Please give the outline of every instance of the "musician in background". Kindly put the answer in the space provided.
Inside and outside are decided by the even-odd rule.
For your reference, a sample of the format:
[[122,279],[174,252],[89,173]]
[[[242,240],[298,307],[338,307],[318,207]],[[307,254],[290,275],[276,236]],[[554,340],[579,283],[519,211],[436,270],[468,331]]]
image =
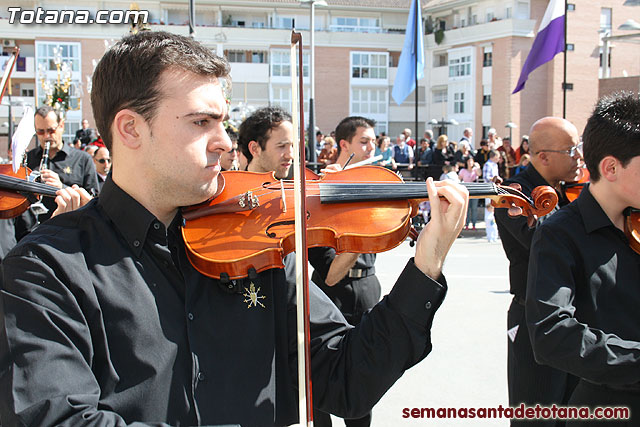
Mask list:
[[[327,247],[309,248],[309,261],[314,268],[312,279],[337,306],[350,324],[358,325],[365,313],[378,303],[381,293],[380,283],[375,275],[375,266],[376,254],[344,253],[337,255],[335,249]],[[335,133],[338,144],[338,155],[336,163],[341,170],[350,158],[350,164],[356,164],[372,157],[376,146],[375,121],[360,116],[351,116],[342,120],[336,128]],[[314,425],[318,427],[332,426],[330,415],[319,410],[314,410]],[[369,426],[371,422],[371,411],[362,417],[355,419],[345,419],[345,425],[349,427]]]
[[238,132],[229,126],[226,130],[228,136],[232,144],[232,148],[227,152],[222,154],[220,161],[222,171],[236,170],[240,170],[239,159],[238,150],[239,152],[238,143]]
[[[99,192],[99,184],[93,160],[89,154],[81,150],[72,149],[63,143],[64,119],[52,107],[45,105],[35,111],[35,131],[39,145],[27,153],[27,166],[34,171],[40,170],[41,181],[58,189],[75,184],[90,192]],[[53,198],[43,198],[43,204],[48,209],[47,213],[38,215],[38,221],[42,222],[50,217],[56,208],[56,204]],[[44,151],[47,143],[49,143],[48,156],[44,157]]]
[[[624,231],[624,210],[630,207],[640,209],[640,94],[627,92],[601,98],[583,131],[584,157],[590,176],[590,184],[582,190],[577,200],[559,211],[541,225],[532,239],[526,302],[526,316],[536,360],[580,379],[568,402],[572,407],[629,407],[631,418],[619,424],[586,420],[566,423],[570,425],[592,426],[613,425],[636,426],[640,424],[640,277],[640,255],[633,250]],[[530,135],[531,152],[540,151],[533,143],[534,135]],[[567,154],[553,153],[566,158]]]
[[109,151],[106,147],[98,147],[98,149],[94,152],[93,157],[94,164],[97,173],[99,185],[99,190],[101,190],[110,170],[112,161]]
[[[127,36],[106,52],[93,73],[92,106],[99,128],[115,162],[99,196],[80,209],[53,217],[20,242],[3,261],[4,279],[0,294],[0,414],[2,425],[119,425],[134,424],[280,426],[298,422],[295,284],[290,269],[268,269],[235,282],[215,280],[198,272],[189,261],[181,229],[183,218],[179,207],[202,203],[217,194],[221,155],[232,147],[224,128],[228,113],[223,81],[229,78],[229,62],[189,38],[155,30]],[[428,180],[426,184],[432,204],[431,222],[418,238],[415,257],[410,259],[393,289],[357,327],[349,326],[333,303],[314,285],[310,285],[311,368],[315,407],[345,417],[358,417],[368,412],[403,372],[423,359],[431,350],[430,327],[448,289],[441,270],[446,256],[462,227],[469,194],[461,186]],[[246,238],[240,226],[238,243],[229,245],[230,252]],[[212,234],[216,234],[216,220],[211,218]],[[373,135],[366,142],[373,150]]]
[[[534,405],[538,403],[542,405],[565,405],[576,382],[575,377],[552,367],[538,364],[534,358],[525,318],[525,302],[530,246],[536,228],[547,218],[568,202],[559,191],[559,205],[547,216],[540,218],[510,217],[504,209],[495,209],[495,218],[503,248],[510,263],[509,268],[510,291],[513,297],[507,316],[508,383],[509,401],[510,406],[516,406],[521,404]],[[546,185],[559,189],[560,181],[577,181],[582,161],[579,149],[580,139],[576,127],[565,119],[554,117],[545,117],[534,123],[530,132],[531,161],[528,167],[521,173],[506,181],[504,185],[517,184],[526,196],[530,196],[533,189],[538,186]],[[555,420],[536,420],[536,425],[557,425]],[[522,422],[512,421],[512,425],[531,425],[529,420]]]
[[243,121],[239,127],[238,146],[242,153],[248,161],[247,170],[254,172],[274,172],[277,179],[284,179],[288,177],[290,168],[293,162],[293,128],[290,114],[279,107],[272,106],[258,109]]

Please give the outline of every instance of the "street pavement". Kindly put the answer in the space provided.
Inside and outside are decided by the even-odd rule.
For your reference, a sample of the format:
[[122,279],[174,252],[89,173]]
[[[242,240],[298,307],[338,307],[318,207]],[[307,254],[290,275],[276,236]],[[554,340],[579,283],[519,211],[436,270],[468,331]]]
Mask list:
[[[506,370],[506,314],[510,301],[508,279],[508,263],[500,242],[488,243],[483,227],[475,231],[464,231],[454,244],[445,264],[444,272],[448,282],[448,293],[442,305],[436,313],[432,330],[433,351],[421,362],[407,371],[373,409],[373,427],[413,426],[509,426],[508,419],[423,419],[403,418],[403,408],[491,408],[508,405]],[[376,263],[376,273],[383,287],[382,294],[388,293],[407,261],[416,252],[407,242],[388,252],[379,254]],[[342,419],[334,418],[333,426],[344,426]]]

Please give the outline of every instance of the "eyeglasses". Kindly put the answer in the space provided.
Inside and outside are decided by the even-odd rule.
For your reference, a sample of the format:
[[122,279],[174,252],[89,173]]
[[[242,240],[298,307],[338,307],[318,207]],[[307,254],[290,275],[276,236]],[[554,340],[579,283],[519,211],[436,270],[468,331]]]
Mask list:
[[59,125],[54,128],[42,129],[37,129],[35,130],[36,134],[40,135],[49,134],[53,134],[59,129],[60,125]]
[[583,143],[581,142],[577,145],[572,147],[568,150],[540,150],[535,153],[537,154],[543,152],[551,152],[567,154],[571,157],[575,157],[578,153],[582,158],[583,154]]
[[236,147],[233,148],[229,151],[227,152],[230,154],[236,152],[238,152],[239,149]]
[[109,158],[103,158],[101,159],[97,159],[97,163],[98,162],[102,164],[107,163],[111,163],[111,159]]

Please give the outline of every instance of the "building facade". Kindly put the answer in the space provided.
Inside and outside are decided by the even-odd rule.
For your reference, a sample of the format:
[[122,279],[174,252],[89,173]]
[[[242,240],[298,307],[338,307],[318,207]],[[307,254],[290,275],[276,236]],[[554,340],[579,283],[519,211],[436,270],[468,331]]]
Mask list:
[[[511,96],[548,0],[422,0],[427,66],[418,88],[419,136],[425,128],[440,128],[430,122],[457,121],[443,129],[454,139],[459,139],[465,126],[475,129],[476,141],[490,127],[495,127],[501,135],[508,135],[510,129],[515,140],[538,118],[548,115],[562,115],[562,55],[532,73],[524,90]],[[326,0],[326,6],[316,3],[314,16],[315,36],[315,106],[316,126],[328,134],[345,115],[362,115],[378,121],[377,130],[394,136],[407,127],[414,129],[415,100],[413,93],[399,106],[390,97],[403,43],[410,0]],[[239,120],[256,108],[266,105],[279,105],[290,109],[290,31],[293,26],[302,32],[304,49],[303,70],[306,112],[310,90],[309,71],[310,7],[299,0],[230,1],[198,0],[196,4],[195,38],[230,61],[232,66],[231,117]],[[57,80],[55,50],[70,69],[72,109],[66,114],[65,137],[71,140],[83,117],[94,123],[89,100],[93,68],[108,46],[130,31],[130,24],[10,24],[10,12],[4,8],[0,12],[0,38],[5,56],[15,45],[20,47],[20,57],[11,81],[11,115],[17,123],[25,105],[40,106],[44,100],[43,80]],[[581,129],[600,92],[599,76],[607,76],[606,90],[633,85],[633,78],[640,75],[640,56],[635,45],[616,41],[609,44],[609,68],[605,75],[600,64],[603,36],[622,33],[617,29],[627,18],[640,15],[640,7],[624,6],[625,0],[574,1],[568,14],[568,80],[574,87],[567,95],[567,117]],[[188,35],[188,0],[142,1],[137,3],[140,10],[148,11],[151,30],[163,30]],[[23,10],[88,10],[92,17],[100,10],[129,10],[130,2],[16,0],[10,5]],[[0,135],[7,135],[9,97],[5,95],[0,111]],[[7,144],[0,144],[0,155],[4,154]],[[506,123],[514,123],[518,128],[506,129]]]

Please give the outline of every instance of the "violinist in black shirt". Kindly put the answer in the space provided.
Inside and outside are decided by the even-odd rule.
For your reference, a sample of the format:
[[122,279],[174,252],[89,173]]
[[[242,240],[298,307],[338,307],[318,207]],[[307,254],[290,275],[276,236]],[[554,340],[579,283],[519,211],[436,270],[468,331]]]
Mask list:
[[[91,100],[97,126],[113,158],[113,167],[98,197],[73,212],[58,215],[26,237],[4,258],[4,279],[0,294],[0,415],[3,427],[18,425],[216,425],[270,426],[297,423],[296,337],[294,288],[290,269],[270,269],[228,285],[198,273],[188,261],[180,228],[183,220],[179,208],[205,201],[216,195],[221,154],[232,149],[223,124],[229,115],[222,82],[228,78],[229,63],[189,38],[162,32],[142,32],[124,38],[105,53],[94,73]],[[468,200],[467,190],[454,184],[426,182],[432,198],[432,220],[417,240],[415,259],[410,260],[391,292],[355,328],[348,325],[336,307],[313,283],[310,288],[311,367],[315,407],[347,418],[366,414],[403,372],[424,358],[431,351],[430,326],[448,288],[441,272],[445,256],[462,228]],[[244,290],[252,286],[256,303],[247,305]]]
[[[539,362],[578,376],[580,380],[569,401],[570,406],[625,406],[630,408],[632,418],[623,425],[638,426],[640,418],[640,255],[632,250],[624,231],[624,212],[627,207],[640,208],[640,99],[638,94],[626,93],[600,99],[583,132],[585,162],[592,181],[581,193],[577,200],[559,211],[541,225],[535,233],[531,246],[526,303],[526,315],[535,357]],[[588,420],[569,424],[600,425]]]

